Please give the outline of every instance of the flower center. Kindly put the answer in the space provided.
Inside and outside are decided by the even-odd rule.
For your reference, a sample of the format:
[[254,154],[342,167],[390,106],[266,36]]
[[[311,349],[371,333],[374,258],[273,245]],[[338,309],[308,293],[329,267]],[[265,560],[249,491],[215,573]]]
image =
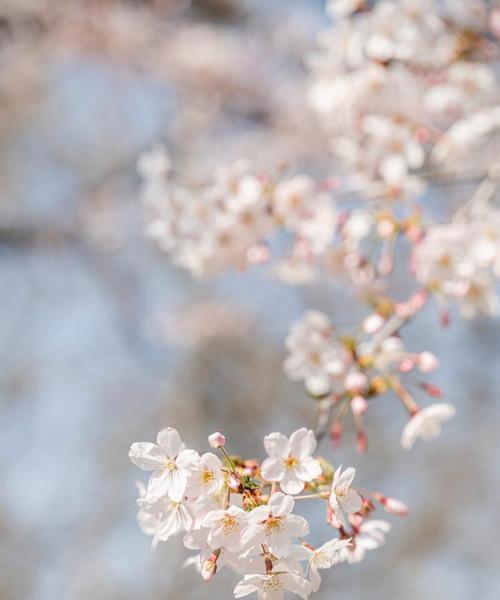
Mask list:
[[201,472],[200,477],[200,479],[202,484],[206,484],[211,483],[214,479],[214,475],[213,471],[206,469],[205,469]]
[[329,565],[328,557],[326,556],[324,552],[318,551],[320,552],[315,552],[315,553],[312,560],[319,568],[327,568]]
[[264,582],[263,586],[263,590],[265,591],[269,591],[274,592],[279,591],[283,589],[283,585],[281,581],[277,575],[270,575]]
[[283,521],[281,517],[275,517],[271,515],[265,522],[266,534],[268,535],[276,531],[281,531],[284,529],[284,525]]
[[162,468],[163,471],[171,471],[175,469],[176,465],[174,460],[170,458],[167,458]]
[[223,533],[227,535],[239,529],[239,525],[237,520],[236,517],[232,516],[233,515],[226,514],[223,519],[222,522]]
[[289,470],[293,470],[297,467],[299,462],[298,458],[293,455],[290,454],[288,457],[283,460],[283,464],[285,468]]
[[344,500],[347,495],[347,490],[343,489],[339,489],[335,491],[336,498],[340,501]]

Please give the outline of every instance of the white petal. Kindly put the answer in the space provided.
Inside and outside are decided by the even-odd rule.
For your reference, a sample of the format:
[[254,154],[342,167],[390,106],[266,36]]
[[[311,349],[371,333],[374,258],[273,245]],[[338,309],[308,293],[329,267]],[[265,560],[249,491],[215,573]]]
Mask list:
[[260,575],[246,575],[235,587],[233,591],[234,597],[237,598],[243,597],[255,592],[259,589],[264,576]]
[[418,436],[418,431],[420,426],[421,420],[420,413],[418,413],[408,421],[403,430],[401,437],[401,445],[403,449],[408,450],[412,448]]
[[178,502],[182,499],[186,488],[187,482],[187,478],[185,472],[176,468],[171,471],[165,473],[166,477],[166,492],[171,499]]
[[268,504],[269,509],[272,514],[276,516],[286,516],[290,514],[293,510],[294,502],[293,498],[280,492],[277,492],[270,497]]
[[346,488],[350,486],[355,476],[356,471],[353,467],[349,467],[340,475],[339,476],[338,483],[338,487],[341,488]]
[[300,576],[293,573],[284,573],[281,577],[286,588],[290,591],[298,595],[305,600],[307,599],[311,592],[311,586],[309,582],[304,578]]
[[321,584],[321,577],[318,569],[314,563],[311,563],[310,569],[309,572],[309,580],[311,584],[311,589],[313,593],[317,592]]
[[306,519],[298,515],[292,514],[288,516],[286,526],[289,533],[292,537],[301,537],[309,534],[310,530],[309,524]]
[[278,457],[286,457],[289,453],[289,442],[287,437],[282,434],[278,432],[274,432],[264,437],[264,445],[267,452],[269,456]]
[[290,444],[292,452],[300,458],[304,458],[311,455],[314,451],[316,447],[316,440],[313,431],[305,428],[301,428],[290,435]]
[[303,458],[300,463],[297,467],[295,472],[298,478],[303,481],[308,482],[321,476],[322,472],[321,466],[319,461],[309,456],[310,457]]
[[161,468],[165,463],[166,457],[164,452],[158,445],[146,442],[136,442],[131,445],[129,452],[129,456],[131,460],[135,465],[144,470],[156,470]]
[[178,454],[180,450],[182,445],[182,441],[179,434],[176,429],[168,427],[168,428],[163,429],[158,433],[157,440],[158,445],[163,448],[167,456],[171,458],[175,458]]
[[283,467],[282,459],[271,456],[264,460],[261,467],[261,473],[263,478],[268,481],[281,481],[285,472],[284,465]]
[[345,512],[349,513],[353,513],[357,512],[361,509],[362,505],[362,499],[360,495],[354,489],[350,489],[347,493],[342,502],[342,508]]
[[291,470],[286,470],[280,482],[280,486],[282,491],[286,494],[299,494],[304,488],[304,481],[299,479],[295,471]]
[[200,459],[199,454],[195,451],[190,449],[186,449],[181,451],[178,455],[176,460],[176,464],[179,469],[190,471],[194,471],[198,468]]

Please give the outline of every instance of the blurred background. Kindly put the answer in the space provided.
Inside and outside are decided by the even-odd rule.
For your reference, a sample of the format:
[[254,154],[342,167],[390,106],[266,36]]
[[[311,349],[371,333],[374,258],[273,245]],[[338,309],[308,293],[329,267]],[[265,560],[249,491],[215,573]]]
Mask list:
[[[286,433],[313,421],[313,412],[300,384],[289,384],[281,370],[288,324],[310,306],[328,311],[334,321],[354,323],[360,315],[343,285],[287,289],[259,268],[201,282],[176,269],[144,236],[144,218],[138,197],[137,155],[157,142],[165,141],[181,170],[209,173],[214,165],[245,156],[266,167],[289,163],[295,169],[329,172],[321,129],[305,108],[305,57],[324,22],[324,3],[318,0],[0,0],[0,284],[2,292],[0,331],[1,388],[0,593],[1,600],[132,600],[229,598],[237,576],[223,571],[209,585],[181,566],[186,554],[179,537],[151,552],[150,541],[136,526],[135,479],[144,475],[130,464],[127,454],[131,441],[152,440],[163,426],[177,426],[187,444],[204,452],[206,436],[217,428],[228,435],[232,452],[263,457],[262,435],[278,429]],[[459,410],[439,440],[415,447],[409,455],[399,448],[399,435],[406,418],[396,399],[388,396],[368,414],[369,454],[356,455],[353,432],[346,431],[343,449],[334,451],[325,441],[320,451],[332,460],[358,467],[359,484],[401,498],[413,509],[408,519],[395,519],[385,547],[369,554],[359,566],[341,565],[326,573],[318,599],[334,597],[347,600],[498,599],[500,562],[493,537],[500,529],[499,385],[499,323],[489,320],[462,321],[454,314],[449,328],[442,330],[432,308],[407,333],[410,348],[433,351],[443,362],[434,379]],[[454,197],[442,190],[428,200],[440,208]],[[329,536],[318,516],[302,513],[318,525],[318,544]],[[456,190],[458,200],[467,190]]]

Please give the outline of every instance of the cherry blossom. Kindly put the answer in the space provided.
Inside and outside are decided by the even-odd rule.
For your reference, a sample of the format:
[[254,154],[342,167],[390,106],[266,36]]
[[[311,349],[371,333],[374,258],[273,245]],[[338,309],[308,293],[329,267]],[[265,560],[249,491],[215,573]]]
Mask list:
[[246,575],[236,586],[233,592],[235,598],[240,598],[256,592],[259,600],[281,600],[284,596],[284,591],[287,590],[293,592],[305,600],[309,597],[311,590],[311,585],[306,579],[295,573],[283,571],[278,571],[275,573],[271,572],[266,574],[252,574]]
[[224,481],[224,474],[222,470],[222,464],[219,458],[215,455],[211,453],[204,453],[200,458],[197,469],[194,473],[191,474],[188,480],[186,491],[186,495],[193,497],[205,494],[212,494],[218,491]]
[[180,501],[186,489],[188,478],[196,469],[199,463],[199,455],[193,450],[185,449],[177,430],[169,427],[158,432],[157,444],[142,442],[132,444],[129,452],[129,456],[133,463],[143,470],[153,471],[148,486],[148,495],[157,498],[166,494],[172,501]]
[[232,552],[235,552],[241,549],[241,537],[247,523],[247,514],[240,508],[236,506],[231,506],[226,510],[222,510],[212,511],[207,514],[202,523],[202,527],[209,528],[209,532],[207,540],[208,545],[213,549],[224,548]]
[[335,470],[329,501],[331,507],[335,515],[342,526],[347,527],[347,522],[345,514],[355,513],[361,509],[362,504],[362,500],[356,489],[350,488],[356,472],[353,467],[347,468],[342,474],[342,465]]
[[304,488],[305,482],[309,482],[321,475],[322,471],[319,461],[311,456],[316,447],[316,441],[313,431],[302,428],[293,433],[289,438],[277,432],[270,434],[264,438],[264,445],[269,456],[262,464],[261,471],[264,479],[274,482],[279,482],[282,490],[285,494],[299,494]]
[[409,420],[404,429],[401,438],[401,444],[403,448],[408,450],[412,448],[417,438],[421,438],[425,440],[431,439],[439,436],[441,432],[441,423],[452,418],[455,414],[455,409],[453,405],[446,403],[441,403],[429,406],[419,411]]
[[356,534],[352,542],[341,551],[341,559],[346,560],[352,564],[360,562],[364,558],[366,551],[376,549],[385,543],[385,535],[391,530],[391,524],[386,521],[379,519],[365,520],[357,529]]
[[290,353],[285,362],[284,367],[287,374],[292,380],[304,380],[307,389],[311,394],[320,395],[328,393],[334,383],[334,379],[339,377],[345,372],[347,356],[341,346],[336,344],[332,336],[332,326],[326,314],[317,311],[308,311],[301,320],[296,322],[292,327],[286,341],[286,346]]
[[294,506],[293,498],[280,492],[276,492],[270,498],[267,505],[256,508],[248,516],[248,526],[243,536],[243,542],[248,548],[266,544],[274,555],[278,558],[286,558],[290,552],[292,538],[300,537],[309,534],[309,525],[305,519],[292,513]]
[[342,561],[342,556],[341,551],[345,549],[350,543],[350,539],[335,539],[327,542],[315,550],[309,548],[305,545],[305,550],[309,552],[308,572],[312,592],[317,592],[321,584],[321,576],[319,571],[325,569],[329,569],[334,565]]

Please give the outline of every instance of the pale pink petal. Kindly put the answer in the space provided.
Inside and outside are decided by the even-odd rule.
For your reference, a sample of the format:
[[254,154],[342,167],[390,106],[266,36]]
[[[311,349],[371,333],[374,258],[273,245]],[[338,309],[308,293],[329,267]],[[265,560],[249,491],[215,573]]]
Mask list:
[[269,500],[268,505],[270,512],[275,516],[281,516],[281,517],[289,515],[293,511],[294,502],[293,498],[280,492],[277,492],[271,496]]
[[182,445],[182,441],[179,434],[176,429],[168,427],[168,428],[163,429],[158,433],[157,440],[158,445],[164,450],[167,456],[171,458],[175,458],[178,454],[180,450]]
[[305,482],[308,482],[321,476],[322,472],[321,466],[319,461],[309,456],[310,457],[303,458],[297,467],[295,472],[298,478]]
[[271,456],[264,460],[261,466],[261,473],[263,478],[268,481],[279,481],[283,478],[284,472],[284,468],[283,464],[282,459]]
[[276,457],[286,457],[289,453],[289,442],[287,437],[282,434],[278,432],[274,432],[264,437],[264,445],[267,452],[269,456]]
[[309,430],[304,427],[294,432],[290,437],[290,444],[292,453],[302,459],[311,455],[314,451],[316,447],[316,441],[313,430]]
[[164,452],[158,445],[146,442],[136,442],[131,445],[129,452],[130,459],[135,465],[144,470],[159,470],[165,463],[166,457]]
[[357,512],[361,509],[362,505],[362,499],[360,495],[353,489],[350,488],[342,502],[342,508],[345,512],[349,513],[353,513]]
[[179,468],[184,470],[193,471],[198,468],[200,459],[199,454],[195,451],[190,449],[186,449],[181,451],[178,455],[176,460],[176,464]]
[[281,490],[286,494],[299,494],[304,488],[304,481],[299,479],[296,472],[292,470],[286,470],[284,473],[280,483]]
[[286,588],[290,591],[298,595],[305,600],[307,599],[311,592],[311,584],[304,578],[294,573],[283,573],[281,577]]
[[298,515],[292,514],[287,517],[287,524],[286,526],[289,533],[292,537],[301,537],[309,534],[310,528],[307,520]]
[[240,598],[248,595],[257,591],[262,586],[260,585],[265,578],[263,575],[247,575],[234,587],[233,593],[235,598]]

